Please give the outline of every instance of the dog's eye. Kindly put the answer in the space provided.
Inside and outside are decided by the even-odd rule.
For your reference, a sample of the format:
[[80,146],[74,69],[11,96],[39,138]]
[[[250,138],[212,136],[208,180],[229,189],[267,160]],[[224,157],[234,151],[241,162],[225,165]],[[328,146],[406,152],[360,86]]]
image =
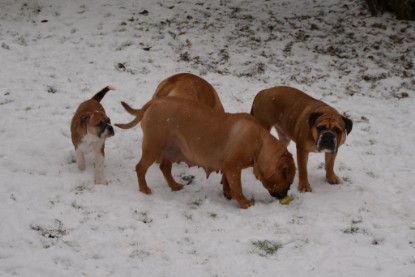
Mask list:
[[317,131],[320,132],[322,132],[326,130],[326,127],[322,126],[318,126],[320,127],[317,127]]
[[96,126],[100,128],[104,128],[106,124],[102,121],[100,121]]
[[338,128],[334,128],[333,131],[338,135],[342,134],[341,133],[341,130]]

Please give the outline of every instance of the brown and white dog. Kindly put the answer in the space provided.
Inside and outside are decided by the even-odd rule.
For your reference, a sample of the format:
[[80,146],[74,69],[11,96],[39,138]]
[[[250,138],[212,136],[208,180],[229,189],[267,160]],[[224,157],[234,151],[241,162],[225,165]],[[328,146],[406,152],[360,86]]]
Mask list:
[[[246,198],[242,192],[241,177],[242,169],[253,166],[255,175],[262,183],[272,196],[280,199],[286,196],[295,175],[295,165],[291,154],[287,151],[286,147],[275,138],[265,129],[249,114],[237,114],[219,113],[201,103],[175,97],[165,97],[158,99],[153,99],[136,112],[136,118],[128,124],[114,124],[118,127],[125,129],[132,128],[140,122],[143,131],[142,156],[136,167],[140,192],[147,194],[151,193],[145,178],[148,168],[157,160],[161,162],[160,168],[168,184],[172,190],[179,190],[184,186],[175,181],[171,174],[171,162],[186,162],[189,166],[196,165],[205,169],[207,176],[213,171],[219,171],[223,173],[222,180],[224,196],[229,199],[234,198],[242,208],[247,208],[255,203]],[[124,105],[130,112],[134,110],[124,103]]]
[[264,90],[258,93],[253,102],[251,113],[259,122],[263,126],[269,131],[274,126],[281,142],[287,147],[291,139],[296,143],[297,157],[297,161],[299,173],[299,180],[298,191],[311,192],[312,190],[308,180],[307,167],[309,152],[325,152],[325,161],[326,179],[331,184],[340,184],[340,179],[334,172],[334,164],[338,149],[345,141],[347,136],[352,130],[353,122],[349,119],[341,115],[333,108],[319,100],[315,99],[301,91],[291,87],[280,86]]
[[110,90],[114,90],[113,86],[107,86],[97,93],[90,99],[80,104],[73,117],[71,123],[71,137],[76,153],[76,161],[79,169],[83,171],[86,167],[85,162],[85,154],[92,152],[95,154],[95,184],[108,184],[103,174],[104,166],[104,159],[105,153],[104,151],[106,138],[110,137],[114,135],[114,131],[109,118],[106,114],[104,109],[100,102],[105,95]]

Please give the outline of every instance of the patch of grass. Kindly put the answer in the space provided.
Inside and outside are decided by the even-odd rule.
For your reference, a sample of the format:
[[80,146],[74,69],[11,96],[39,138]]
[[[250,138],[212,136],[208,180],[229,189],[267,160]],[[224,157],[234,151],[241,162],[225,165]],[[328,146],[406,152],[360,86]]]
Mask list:
[[347,228],[344,230],[342,231],[346,234],[354,234],[359,233],[360,229],[361,228],[354,226],[350,226],[352,227]]
[[282,244],[274,241],[266,240],[256,240],[251,242],[254,247],[255,247],[256,253],[263,257],[275,255],[282,247]]
[[218,214],[213,212],[209,212],[211,213],[208,213],[209,217],[213,218],[217,218],[218,216]]
[[53,86],[47,86],[47,92],[53,94],[55,94],[58,90]]
[[138,220],[145,224],[149,224],[149,223],[153,222],[153,219],[149,217],[150,216],[146,213],[148,212],[139,212],[136,210],[134,210],[134,214],[135,214]]
[[349,177],[342,177],[343,182],[347,183],[351,183],[351,181]]
[[363,234],[367,234],[366,230],[362,229],[355,225],[362,223],[363,221],[363,219],[362,218],[358,218],[356,219],[352,219],[352,221],[350,227],[347,228],[342,231],[346,234],[351,234],[351,235],[359,233]]
[[115,51],[120,51],[130,46],[134,45],[134,42],[130,41],[126,41],[122,42],[119,46],[115,48]]
[[197,199],[191,202],[190,205],[192,209],[195,209],[201,206],[203,203],[205,199],[200,198],[198,199]]
[[58,239],[62,237],[68,233],[66,229],[65,231],[63,224],[60,220],[56,219],[55,222],[57,226],[54,228],[45,228],[44,226],[36,225],[32,225],[30,226],[32,230],[36,231],[42,236],[46,238],[53,239]]

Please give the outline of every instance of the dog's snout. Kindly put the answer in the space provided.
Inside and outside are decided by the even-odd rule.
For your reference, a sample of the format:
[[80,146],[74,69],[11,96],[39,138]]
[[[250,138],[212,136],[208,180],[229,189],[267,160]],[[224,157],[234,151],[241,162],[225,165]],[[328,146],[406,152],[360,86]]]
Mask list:
[[273,193],[270,192],[270,195],[275,198],[279,200],[282,199],[287,196],[287,192],[289,191],[286,191],[282,193],[271,192]]
[[330,132],[326,132],[322,134],[322,142],[325,143],[331,143],[335,138],[334,134]]
[[114,129],[111,125],[108,125],[108,129],[107,127],[108,131],[108,133],[113,136],[115,134]]
[[328,131],[321,134],[318,143],[318,149],[319,151],[336,152],[337,144],[337,142],[335,134],[329,131]]

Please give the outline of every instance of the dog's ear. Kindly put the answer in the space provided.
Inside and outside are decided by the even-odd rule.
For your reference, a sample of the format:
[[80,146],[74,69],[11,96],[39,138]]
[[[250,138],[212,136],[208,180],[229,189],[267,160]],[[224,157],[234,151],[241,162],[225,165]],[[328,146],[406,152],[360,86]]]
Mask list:
[[81,125],[82,125],[86,124],[89,120],[91,116],[89,115],[91,114],[84,114],[86,115],[82,115],[80,118],[80,121]]
[[311,128],[313,127],[315,122],[315,121],[323,114],[319,112],[315,112],[311,114],[308,121],[310,129]]
[[342,116],[342,118],[345,124],[345,127],[348,135],[351,132],[353,125],[352,119],[351,121],[349,118]]
[[296,172],[296,169],[295,164],[292,158],[291,154],[290,153],[291,159],[290,157],[287,163],[288,163],[286,170],[286,177],[289,184],[292,184],[294,180]]
[[292,157],[292,154],[287,151],[286,151],[280,159],[278,163],[280,168],[282,168],[284,173],[285,173],[285,177],[288,183],[291,184],[292,184],[296,173],[296,169],[294,161]]

